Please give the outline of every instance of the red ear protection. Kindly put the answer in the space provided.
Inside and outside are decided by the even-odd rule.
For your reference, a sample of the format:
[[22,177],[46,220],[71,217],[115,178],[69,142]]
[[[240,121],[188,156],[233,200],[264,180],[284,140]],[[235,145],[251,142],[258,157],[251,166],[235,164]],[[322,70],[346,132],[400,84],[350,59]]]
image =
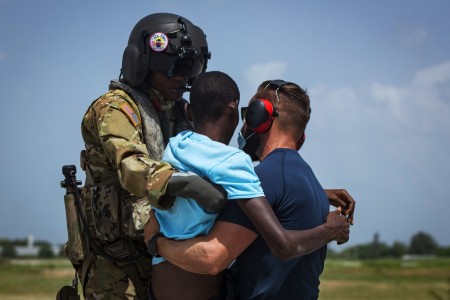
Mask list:
[[248,127],[253,131],[257,133],[262,133],[268,130],[270,127],[274,118],[278,115],[275,110],[271,102],[267,100],[263,99],[255,99],[248,108],[245,118],[245,121]]

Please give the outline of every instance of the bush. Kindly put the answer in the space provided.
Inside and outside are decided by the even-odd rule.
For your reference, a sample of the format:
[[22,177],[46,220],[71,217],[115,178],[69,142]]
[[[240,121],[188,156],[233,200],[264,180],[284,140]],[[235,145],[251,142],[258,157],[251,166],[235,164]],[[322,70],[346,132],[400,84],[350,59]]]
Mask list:
[[17,257],[17,253],[15,248],[13,244],[11,243],[5,243],[1,252],[1,256],[4,258],[13,258]]
[[38,254],[38,257],[43,258],[53,258],[54,256],[53,250],[52,250],[50,245],[46,244],[44,244],[40,246]]

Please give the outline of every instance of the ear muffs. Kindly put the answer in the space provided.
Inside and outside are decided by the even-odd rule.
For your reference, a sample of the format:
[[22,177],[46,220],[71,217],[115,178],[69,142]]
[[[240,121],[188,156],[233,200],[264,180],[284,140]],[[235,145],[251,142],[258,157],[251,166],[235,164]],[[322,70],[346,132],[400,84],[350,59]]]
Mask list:
[[267,100],[263,99],[255,99],[248,108],[245,118],[245,121],[248,127],[253,131],[257,133],[262,133],[268,130],[270,127],[274,118],[278,115],[275,110],[271,102]]

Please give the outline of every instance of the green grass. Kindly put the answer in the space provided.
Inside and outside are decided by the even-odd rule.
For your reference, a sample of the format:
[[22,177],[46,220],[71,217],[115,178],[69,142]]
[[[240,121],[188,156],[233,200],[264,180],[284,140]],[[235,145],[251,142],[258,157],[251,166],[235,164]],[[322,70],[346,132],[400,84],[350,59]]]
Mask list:
[[74,270],[68,261],[63,259],[55,259],[53,260],[17,260],[0,262],[0,299],[9,300],[32,299],[38,300],[43,299],[55,299],[56,294],[61,287],[65,285],[70,285],[74,274]]
[[[324,272],[321,277],[320,300],[336,299],[412,299],[423,300],[427,299],[450,300],[450,259],[435,259],[431,260],[415,261],[385,260],[355,261],[327,260]],[[55,259],[51,260],[32,260],[0,261],[0,300],[35,300],[54,299],[58,290],[65,285],[70,285],[74,272],[69,262],[63,259]]]
[[325,269],[321,279],[321,288],[320,299],[435,299],[450,300],[450,259],[432,259],[434,260],[412,261],[388,260],[354,261],[348,261],[330,260],[326,261]]

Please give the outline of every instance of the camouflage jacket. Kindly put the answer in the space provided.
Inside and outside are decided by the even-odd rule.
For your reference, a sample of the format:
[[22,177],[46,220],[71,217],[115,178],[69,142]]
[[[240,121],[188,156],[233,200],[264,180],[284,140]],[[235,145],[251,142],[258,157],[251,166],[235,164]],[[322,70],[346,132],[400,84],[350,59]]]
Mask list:
[[192,128],[181,107],[183,102],[165,110],[157,110],[152,103],[161,103],[162,97],[154,91],[142,92],[118,81],[112,81],[108,92],[98,98],[91,104],[83,118],[81,126],[82,135],[87,153],[86,167],[92,179],[93,185],[116,181],[126,193],[139,197],[147,197],[147,181],[156,174],[161,173],[171,175],[173,171],[167,172],[173,168],[168,164],[160,161],[166,144],[169,138],[184,130]]

